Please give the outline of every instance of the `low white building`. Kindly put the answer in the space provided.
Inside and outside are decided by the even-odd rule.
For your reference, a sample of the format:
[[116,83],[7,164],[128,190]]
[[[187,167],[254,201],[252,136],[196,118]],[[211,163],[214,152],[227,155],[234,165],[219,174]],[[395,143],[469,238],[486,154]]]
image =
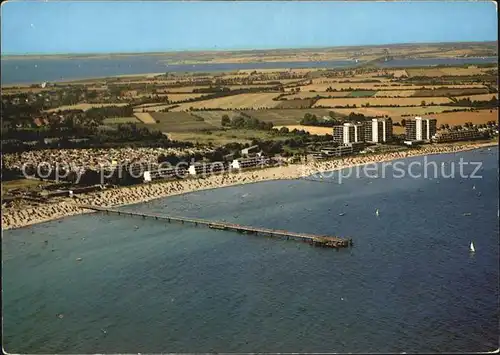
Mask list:
[[247,148],[242,149],[241,151],[241,155],[244,156],[248,156],[249,154],[256,153],[260,150],[259,149],[258,145],[254,145]]
[[224,171],[224,163],[222,162],[214,162],[212,163],[195,163],[189,166],[188,171],[189,175],[210,174],[219,172]]
[[232,163],[231,164],[231,168],[236,169],[250,168],[252,167],[263,166],[270,161],[266,158],[261,156],[257,156],[257,157],[248,158],[244,158],[234,159]]

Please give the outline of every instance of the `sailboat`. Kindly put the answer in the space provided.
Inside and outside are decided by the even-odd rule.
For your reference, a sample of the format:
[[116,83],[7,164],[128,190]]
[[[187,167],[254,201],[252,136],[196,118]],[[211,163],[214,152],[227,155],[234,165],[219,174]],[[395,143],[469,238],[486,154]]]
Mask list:
[[474,253],[475,252],[475,248],[473,242],[471,241],[469,248],[470,252]]
[[473,186],[473,190],[477,189],[476,188],[474,184]]
[[379,215],[379,209],[376,209],[375,215],[376,214],[378,217]]

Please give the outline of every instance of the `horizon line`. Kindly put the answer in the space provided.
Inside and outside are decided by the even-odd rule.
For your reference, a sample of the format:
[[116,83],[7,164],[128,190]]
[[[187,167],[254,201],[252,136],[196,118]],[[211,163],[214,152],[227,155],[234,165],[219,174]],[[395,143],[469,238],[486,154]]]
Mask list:
[[439,42],[413,42],[393,43],[348,45],[334,46],[323,46],[301,47],[286,47],[260,48],[244,49],[240,48],[202,49],[178,49],[180,50],[171,49],[163,51],[126,52],[83,52],[61,53],[0,53],[0,57],[18,57],[41,56],[88,56],[92,55],[96,56],[101,55],[130,55],[153,54],[184,53],[189,52],[193,53],[200,52],[211,52],[215,53],[220,52],[243,52],[262,51],[285,50],[312,50],[316,49],[343,48],[370,47],[398,46],[409,45],[422,45],[429,44],[433,45],[446,44],[463,44],[486,43],[490,42],[498,44],[497,40],[483,40],[481,41],[461,41]]

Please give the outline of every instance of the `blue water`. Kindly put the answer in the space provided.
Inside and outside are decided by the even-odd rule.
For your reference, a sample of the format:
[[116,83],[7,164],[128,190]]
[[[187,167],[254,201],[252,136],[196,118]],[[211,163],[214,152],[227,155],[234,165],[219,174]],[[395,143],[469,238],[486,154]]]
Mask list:
[[[463,352],[490,351],[498,348],[498,263],[499,257],[498,192],[498,152],[496,148],[428,157],[429,161],[452,163],[461,159],[482,162],[481,179],[392,178],[388,167],[384,180],[380,164],[377,178],[365,177],[344,179],[342,184],[296,180],[260,183],[192,193],[122,208],[134,210],[230,221],[242,224],[352,237],[354,248],[339,250],[315,248],[306,244],[128,217],[96,214],[77,216],[4,233],[2,240],[4,348],[11,353],[285,352]],[[468,248],[471,239],[476,244],[476,254],[470,254]],[[422,158],[414,157],[401,162],[422,162]],[[469,175],[475,167],[465,166],[464,172]],[[413,174],[423,171],[414,165]],[[336,174],[329,182],[339,181]]]
[[[131,74],[139,74],[169,72],[196,72],[233,71],[245,69],[299,68],[329,68],[352,67],[360,64],[351,60],[335,61],[280,62],[231,63],[219,64],[198,64],[194,65],[182,64],[166,66],[161,56],[130,56],[110,59],[102,58],[43,59],[1,59],[1,66],[2,73],[1,80],[1,85],[10,84],[33,83],[60,81]],[[455,65],[495,63],[499,60],[495,57],[487,57],[483,58],[461,58],[453,59],[441,58],[419,59],[403,59],[379,63],[382,67],[403,67],[439,65]]]

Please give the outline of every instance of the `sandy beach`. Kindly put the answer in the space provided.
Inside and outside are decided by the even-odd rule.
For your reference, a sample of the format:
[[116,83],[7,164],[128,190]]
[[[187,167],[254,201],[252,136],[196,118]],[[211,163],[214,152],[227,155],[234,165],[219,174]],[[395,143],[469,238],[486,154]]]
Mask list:
[[295,164],[270,168],[217,175],[201,178],[151,183],[105,190],[76,196],[72,198],[64,198],[47,204],[35,206],[24,206],[2,207],[2,230],[24,227],[73,215],[92,212],[78,207],[83,204],[107,207],[127,205],[149,201],[155,199],[197,191],[264,181],[294,179],[301,178],[320,172],[325,172],[362,165],[387,161],[415,156],[449,153],[470,150],[484,147],[497,146],[496,142],[467,143],[425,146],[418,150],[353,156],[335,160],[310,162],[303,164]]

